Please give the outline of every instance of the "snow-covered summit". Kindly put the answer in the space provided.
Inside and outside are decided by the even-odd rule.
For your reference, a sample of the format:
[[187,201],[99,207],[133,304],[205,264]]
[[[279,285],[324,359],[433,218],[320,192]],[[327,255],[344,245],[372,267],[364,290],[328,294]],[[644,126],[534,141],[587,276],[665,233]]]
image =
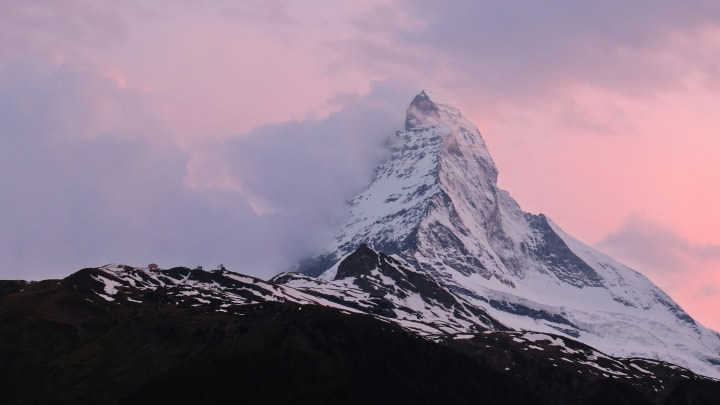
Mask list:
[[437,125],[443,122],[450,122],[459,120],[462,116],[459,110],[453,106],[443,101],[435,95],[422,90],[419,94],[415,96],[408,108],[406,113],[405,130],[408,131]]
[[490,314],[502,323],[513,328],[565,334],[614,355],[660,358],[689,367],[702,374],[720,377],[720,336],[697,323],[662,291],[644,276],[572,238],[545,216],[526,213],[509,194],[497,187],[498,171],[479,131],[454,107],[424,91],[413,99],[407,111],[404,130],[397,132],[390,159],[376,170],[375,177],[367,189],[348,202],[348,219],[329,244],[300,266],[301,272],[331,280],[336,277],[337,263],[364,243],[381,253],[394,255],[405,263],[432,277],[447,288]]

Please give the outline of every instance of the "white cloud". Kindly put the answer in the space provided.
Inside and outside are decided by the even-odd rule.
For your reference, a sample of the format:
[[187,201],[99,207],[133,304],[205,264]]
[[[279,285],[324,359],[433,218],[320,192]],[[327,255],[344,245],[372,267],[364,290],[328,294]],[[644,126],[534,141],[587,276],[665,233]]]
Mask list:
[[[377,82],[368,96],[346,99],[336,112],[325,118],[269,125],[222,142],[207,140],[205,149],[180,149],[166,133],[162,123],[137,106],[147,96],[89,71],[70,70],[67,66],[45,70],[23,69],[0,71],[0,164],[0,260],[1,278],[28,278],[61,277],[78,268],[114,262],[143,265],[152,261],[165,265],[210,266],[222,263],[232,270],[268,277],[289,267],[297,258],[322,244],[334,220],[340,215],[344,201],[370,181],[376,163],[384,156],[383,141],[402,125],[402,109],[411,92]],[[115,112],[108,121],[97,110],[107,101]]]
[[683,278],[689,274],[701,272],[715,262],[720,262],[720,245],[696,243],[683,236],[671,226],[655,222],[640,215],[636,214],[630,216],[624,224],[621,229],[608,235],[598,243],[598,246],[633,264],[644,271],[660,277],[674,278],[681,274]]

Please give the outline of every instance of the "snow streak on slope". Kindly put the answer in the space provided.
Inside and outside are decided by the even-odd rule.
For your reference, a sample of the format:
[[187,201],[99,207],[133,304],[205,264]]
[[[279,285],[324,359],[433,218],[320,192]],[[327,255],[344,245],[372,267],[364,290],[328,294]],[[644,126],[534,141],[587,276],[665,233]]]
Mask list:
[[300,271],[329,280],[336,278],[337,263],[364,242],[379,252],[395,255],[397,259],[432,277],[449,290],[513,328],[559,333],[576,338],[614,355],[660,358],[689,367],[702,374],[720,377],[720,336],[698,324],[663,292],[642,275],[573,239],[543,215],[525,213],[508,193],[497,188],[497,169],[478,131],[457,109],[423,92],[411,102],[404,129],[395,135],[391,158],[377,169],[374,180],[367,189],[349,202],[348,220],[331,243],[317,255],[301,264]]
[[337,268],[336,280],[328,281],[299,275],[295,273],[284,273],[270,281],[290,286],[315,296],[324,296],[347,305],[352,305],[352,299],[348,299],[349,291],[355,292],[360,291],[365,294],[368,301],[374,300],[378,305],[371,309],[371,313],[385,317],[424,336],[439,336],[451,333],[486,331],[508,328],[489,316],[486,312],[452,293],[423,272],[419,272],[403,260],[375,252],[366,245],[361,245],[356,251],[343,260]]
[[491,329],[507,329],[483,311],[453,295],[426,275],[415,272],[407,265],[387,256],[380,255],[366,247],[352,254],[340,267],[340,273],[347,276],[335,281],[328,281],[295,273],[283,273],[268,281],[224,270],[206,271],[179,267],[165,270],[153,270],[120,265],[109,265],[93,269],[84,269],[69,278],[76,288],[81,283],[105,301],[143,303],[154,302],[162,295],[159,305],[180,305],[232,313],[238,306],[271,302],[282,302],[329,307],[347,312],[371,314],[380,319],[393,322],[419,335],[428,337],[470,331],[476,332]]

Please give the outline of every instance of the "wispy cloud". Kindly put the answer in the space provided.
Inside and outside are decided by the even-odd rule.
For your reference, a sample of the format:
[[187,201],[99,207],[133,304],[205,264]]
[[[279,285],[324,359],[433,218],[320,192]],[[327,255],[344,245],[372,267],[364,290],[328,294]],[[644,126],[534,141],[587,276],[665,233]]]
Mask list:
[[[458,1],[448,5],[430,1],[396,1],[358,21],[358,26],[375,35],[353,39],[344,55],[346,62],[365,64],[372,70],[392,69],[391,65],[405,63],[408,70],[419,69],[422,74],[441,74],[446,85],[479,87],[494,94],[513,94],[522,97],[537,97],[546,92],[564,91],[567,86],[588,84],[626,93],[657,91],[659,87],[678,86],[682,78],[678,67],[709,56],[695,53],[681,38],[695,38],[709,29],[720,27],[720,6],[713,2],[701,1],[679,3],[672,1],[612,1],[600,3],[570,1],[532,2],[487,1]],[[384,24],[378,28],[376,15],[381,13],[405,24]],[[374,39],[381,34],[384,41]],[[393,53],[399,56],[387,58]]]
[[709,266],[716,262],[720,265],[720,245],[709,243],[696,243],[683,236],[671,226],[652,221],[640,215],[636,214],[629,217],[620,229],[608,235],[597,244],[601,247],[607,249],[650,272],[660,276],[675,277],[685,277],[690,272],[702,271],[702,266]]
[[[643,272],[674,297],[683,306],[692,313],[706,320],[716,320],[716,307],[712,302],[720,293],[720,245],[711,243],[699,243],[690,239],[671,226],[654,221],[638,214],[631,215],[620,229],[608,235],[598,243],[599,247]],[[709,326],[717,327],[716,322]]]
[[0,104],[4,119],[0,123],[0,189],[4,190],[0,206],[0,264],[4,277],[31,278],[61,276],[76,268],[116,261],[140,264],[154,260],[168,265],[223,264],[235,270],[268,276],[290,267],[295,260],[320,246],[342,210],[343,202],[365,186],[384,151],[383,141],[402,125],[402,105],[412,92],[383,83],[376,83],[368,96],[344,99],[328,117],[268,125],[226,140],[206,140],[204,149],[182,149],[168,135],[162,121],[153,121],[139,105],[138,95],[109,78],[90,72],[68,71],[62,66],[39,71],[31,69],[5,70],[0,76]]

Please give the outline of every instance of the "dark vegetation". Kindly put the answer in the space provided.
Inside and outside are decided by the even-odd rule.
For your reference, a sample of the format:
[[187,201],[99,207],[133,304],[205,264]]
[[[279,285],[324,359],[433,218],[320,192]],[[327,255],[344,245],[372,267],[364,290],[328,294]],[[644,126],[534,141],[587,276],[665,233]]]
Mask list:
[[536,400],[528,391],[514,386],[510,379],[447,347],[430,342],[406,332],[397,326],[365,315],[347,314],[323,307],[273,303],[244,306],[240,314],[209,313],[197,308],[148,304],[104,302],[93,294],[86,294],[73,283],[45,281],[28,285],[24,291],[6,294],[0,298],[0,376],[4,387],[0,392],[0,403],[215,403],[222,401],[276,403],[462,403],[470,400],[524,403]]

